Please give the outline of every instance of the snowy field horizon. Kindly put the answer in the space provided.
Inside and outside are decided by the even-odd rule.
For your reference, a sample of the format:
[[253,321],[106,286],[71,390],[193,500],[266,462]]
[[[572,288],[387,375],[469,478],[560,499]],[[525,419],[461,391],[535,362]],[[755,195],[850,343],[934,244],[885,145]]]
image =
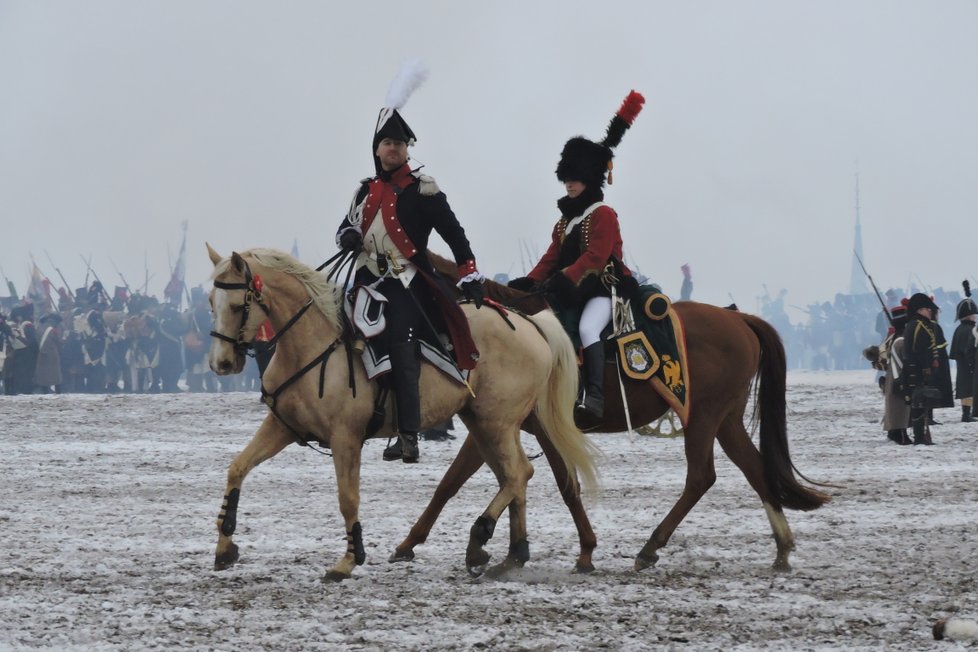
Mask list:
[[[937,410],[933,446],[896,446],[881,431],[882,397],[869,370],[845,372],[788,372],[788,430],[793,462],[808,479],[835,484],[830,504],[811,513],[786,512],[797,545],[789,573],[772,571],[775,549],[765,512],[741,473],[715,445],[718,481],[682,523],[652,569],[633,571],[634,557],[682,491],[685,469],[682,440],[624,433],[592,436],[602,453],[600,494],[586,503],[598,540],[594,574],[572,574],[578,547],[576,532],[542,457],[526,497],[531,560],[525,568],[499,580],[469,577],[463,556],[469,528],[497,487],[491,473],[483,467],[448,505],[414,562],[391,564],[386,560],[423,509],[466,434],[457,418],[454,442],[423,442],[420,465],[382,462],[383,439],[364,444],[360,517],[368,559],[344,584],[323,583],[324,574],[345,548],[331,458],[294,445],[252,472],[243,486],[236,535],[242,558],[231,570],[213,571],[216,522],[229,463],[251,437],[266,413],[256,394],[65,395],[0,397],[7,464],[1,478],[0,649],[82,650],[451,650],[458,649],[565,650],[606,649],[948,650],[969,644],[932,640],[931,627],[941,617],[978,617],[974,553],[978,546],[977,423],[960,423],[960,410]],[[487,547],[496,562],[505,556],[508,530],[505,515]],[[529,456],[541,451],[535,439],[525,434],[522,441]]]

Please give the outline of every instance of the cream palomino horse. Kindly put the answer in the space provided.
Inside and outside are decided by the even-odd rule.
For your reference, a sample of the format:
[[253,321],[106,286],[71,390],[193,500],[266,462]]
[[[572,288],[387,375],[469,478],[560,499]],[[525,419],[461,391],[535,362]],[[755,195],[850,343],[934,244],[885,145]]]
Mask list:
[[[208,365],[221,376],[242,371],[245,352],[261,323],[269,318],[278,338],[274,355],[263,376],[263,390],[271,410],[247,446],[230,463],[223,506],[217,522],[216,570],[231,567],[240,556],[233,539],[241,484],[252,469],[298,440],[317,440],[332,450],[340,507],[347,533],[347,551],[325,576],[333,581],[345,579],[366,559],[358,515],[361,450],[379,389],[377,383],[368,380],[360,356],[348,357],[351,338],[341,308],[342,290],[320,274],[284,253],[268,249],[254,249],[223,258],[208,245],[208,253],[215,266],[210,300],[215,320]],[[492,572],[497,573],[523,565],[529,558],[526,519],[526,485],[534,471],[520,443],[520,425],[532,411],[558,451],[572,480],[578,472],[586,486],[594,486],[593,448],[574,424],[572,406],[576,394],[577,372],[574,348],[556,319],[550,312],[531,317],[509,316],[507,321],[495,309],[463,306],[481,358],[468,379],[474,393],[429,364],[422,364],[420,387],[423,429],[458,413],[498,481],[499,490],[472,527],[466,552],[466,565],[472,575],[483,573],[490,556],[485,547],[503,510],[509,508],[510,544],[507,556]],[[393,434],[390,405],[385,422],[375,437]]]

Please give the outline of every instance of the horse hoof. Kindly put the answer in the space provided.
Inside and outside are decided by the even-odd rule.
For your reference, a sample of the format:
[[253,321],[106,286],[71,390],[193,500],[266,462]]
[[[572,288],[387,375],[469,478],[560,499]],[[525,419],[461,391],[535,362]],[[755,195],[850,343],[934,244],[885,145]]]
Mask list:
[[492,555],[482,548],[478,548],[473,551],[468,551],[466,555],[466,565],[470,574],[474,577],[482,576]]
[[787,573],[791,571],[791,565],[786,559],[784,560],[779,559],[775,561],[772,567],[775,572]]
[[586,562],[578,561],[575,566],[574,573],[585,574],[591,573],[595,571],[594,565],[590,561]]
[[350,578],[352,576],[349,574],[334,570],[331,570],[326,573],[322,579],[323,583],[338,583]]
[[415,554],[412,549],[402,550],[395,549],[394,553],[390,557],[388,561],[391,563],[413,561]]
[[651,558],[640,555],[636,557],[634,568],[636,571],[640,571],[655,565],[659,558],[657,554],[653,554]]
[[498,579],[503,577],[516,568],[521,568],[523,564],[519,564],[509,561],[504,561],[485,570],[484,576],[488,579]]
[[214,570],[218,571],[227,569],[233,566],[239,558],[239,550],[237,544],[231,543],[227,550],[221,554],[217,554],[215,558]]

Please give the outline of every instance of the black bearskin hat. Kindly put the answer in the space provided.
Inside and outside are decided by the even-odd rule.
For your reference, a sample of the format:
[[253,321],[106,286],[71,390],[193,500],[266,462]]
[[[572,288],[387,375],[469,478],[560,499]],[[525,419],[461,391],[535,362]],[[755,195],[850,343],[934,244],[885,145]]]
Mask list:
[[906,304],[908,313],[912,315],[922,308],[929,308],[936,311],[938,307],[930,297],[922,293],[916,293],[910,297]]
[[416,137],[413,131],[400,114],[398,110],[404,106],[411,95],[427,78],[428,72],[423,63],[418,60],[410,60],[403,65],[389,86],[383,107],[379,113],[372,142],[372,153],[378,175],[382,169],[376,155],[377,148],[381,140],[388,138],[403,141],[409,146],[413,145],[416,141]]
[[956,320],[960,320],[968,316],[978,314],[978,306],[971,297],[971,292],[969,280],[964,280],[962,284],[964,290],[965,298],[957,304],[956,311]]
[[619,145],[624,134],[634,121],[646,101],[641,94],[633,90],[625,99],[622,105],[609,124],[605,137],[599,144],[580,136],[574,137],[567,141],[561,153],[561,157],[556,170],[557,177],[561,182],[578,181],[585,183],[588,187],[597,188],[604,187],[605,173],[608,172],[608,183],[612,183],[610,171],[612,167],[613,149]]

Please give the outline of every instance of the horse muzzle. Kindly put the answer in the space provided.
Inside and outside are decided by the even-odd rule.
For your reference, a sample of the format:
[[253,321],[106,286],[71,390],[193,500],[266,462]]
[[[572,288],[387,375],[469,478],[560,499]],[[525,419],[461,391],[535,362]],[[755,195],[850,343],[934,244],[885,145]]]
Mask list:
[[212,356],[209,362],[209,366],[214,373],[220,376],[231,375],[239,373],[244,369],[246,359],[244,354],[237,351],[233,351],[228,355]]

